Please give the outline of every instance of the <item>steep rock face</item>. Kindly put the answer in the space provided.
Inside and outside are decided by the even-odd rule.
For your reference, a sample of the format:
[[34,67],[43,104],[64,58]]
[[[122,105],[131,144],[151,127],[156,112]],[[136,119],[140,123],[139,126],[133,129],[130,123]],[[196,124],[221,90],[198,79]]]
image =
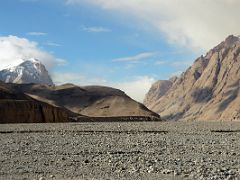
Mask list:
[[44,85],[38,85],[31,84],[27,85],[13,85],[16,90],[26,93],[33,98],[43,102],[57,106],[66,108],[75,113],[84,115],[89,116],[100,117],[123,116],[148,116],[159,117],[159,115],[153,112],[148,109],[143,105],[135,101],[129,97],[123,92],[117,89],[107,87],[97,86],[93,86],[81,87],[70,84],[59,86],[52,87]]
[[240,105],[239,107],[240,100],[239,91],[240,83],[240,38],[233,36],[229,36],[227,39],[211,50],[204,56],[199,57],[189,69],[178,78],[164,96],[160,97],[157,101],[153,102],[150,108],[154,111],[159,113],[164,118],[170,120],[178,120],[182,119],[189,120],[231,120],[240,118]]
[[1,80],[7,83],[11,83],[24,84],[33,83],[50,85],[50,86],[54,85],[52,80],[48,73],[48,72],[43,64],[39,61],[35,59],[31,59],[25,61],[19,65],[17,66],[6,69],[0,71],[0,80]]
[[173,83],[172,81],[168,80],[160,80],[156,82],[152,85],[152,86],[149,91],[146,95],[144,101],[144,103],[146,106],[151,108],[152,103],[156,101],[164,95],[165,95],[165,94],[171,87]]
[[45,103],[35,100],[28,96],[13,89],[7,84],[0,82],[0,123],[36,123],[53,122],[69,122],[73,120],[71,118],[77,117],[77,115],[69,111],[62,108],[55,107]]
[[11,100],[7,99],[9,100],[0,100],[0,123],[42,123],[71,122],[71,120],[68,112],[59,108],[58,108],[45,104],[34,101],[28,100]]

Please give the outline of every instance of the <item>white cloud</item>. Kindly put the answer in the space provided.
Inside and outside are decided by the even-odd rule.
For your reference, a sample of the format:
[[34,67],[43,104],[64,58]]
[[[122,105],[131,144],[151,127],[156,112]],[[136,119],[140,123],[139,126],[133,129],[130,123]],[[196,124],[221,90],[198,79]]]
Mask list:
[[134,62],[148,58],[155,56],[157,53],[155,52],[145,52],[132,56],[126,57],[114,59],[111,61],[116,62]]
[[34,36],[43,36],[47,35],[47,33],[41,32],[28,32],[27,35]]
[[240,5],[240,0],[197,0],[199,1],[191,0],[119,0],[66,0],[66,4],[87,4],[96,6],[106,11],[110,11],[122,15],[126,15],[137,18],[141,23],[145,22],[147,25],[151,25],[156,30],[164,34],[168,41],[172,43],[191,48],[195,50],[208,50],[220,42],[226,37],[231,34],[240,35],[240,25],[239,21],[240,13],[239,9]]
[[180,61],[175,61],[169,64],[172,66],[178,67],[180,66],[183,67],[181,66],[187,67],[191,66],[193,63],[193,61],[187,60],[184,60]]
[[125,69],[129,70],[130,69],[134,68],[136,64],[130,63],[131,64],[127,64],[125,67]]
[[56,72],[52,74],[52,78],[55,84],[60,85],[60,84],[71,83],[76,84],[81,86],[92,85],[106,85],[107,83],[107,81],[103,79],[99,78],[93,78],[86,76],[83,75],[79,73],[74,73],[64,72],[58,73],[60,72]]
[[29,41],[28,39],[24,38],[20,38],[16,36],[0,36],[0,69],[3,69],[10,66],[14,66],[17,65],[23,61],[22,59],[26,59],[35,58],[41,61],[47,68],[51,68],[54,66],[61,64],[61,65],[65,63],[64,59],[60,59],[55,57],[51,54],[39,48],[37,43],[33,41]]
[[22,2],[36,2],[40,0],[38,0],[19,0]]
[[46,43],[45,44],[49,46],[53,46],[58,47],[62,45],[59,44],[54,42],[50,42],[50,41]]
[[177,71],[175,72],[171,74],[170,74],[169,78],[174,77],[175,76],[180,77],[180,75],[184,72],[182,71]]
[[132,98],[142,103],[146,94],[152,85],[156,80],[154,78],[147,76],[140,76],[128,81],[122,82],[113,83],[112,86],[114,87],[122,90],[128,95]]
[[158,60],[160,61],[157,61],[153,64],[157,65],[160,65],[167,64],[167,61],[166,61]]
[[83,31],[95,33],[100,33],[111,32],[111,30],[107,28],[103,27],[87,27],[83,26],[82,29]]
[[140,76],[129,80],[117,82],[111,82],[104,79],[98,78],[93,78],[76,73],[53,73],[52,77],[55,83],[59,85],[62,84],[67,83],[71,83],[76,84],[80,86],[93,85],[98,85],[107,86],[119,89],[123,91],[129,96],[134,99],[142,103],[145,96],[145,95],[148,91],[153,83],[156,81],[154,78],[146,76]]

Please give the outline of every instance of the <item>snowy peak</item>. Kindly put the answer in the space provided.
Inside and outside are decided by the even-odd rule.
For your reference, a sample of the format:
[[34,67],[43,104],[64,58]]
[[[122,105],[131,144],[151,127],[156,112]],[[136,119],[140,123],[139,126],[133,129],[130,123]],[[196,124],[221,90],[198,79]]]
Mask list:
[[52,80],[48,73],[48,72],[45,67],[39,60],[32,58],[22,62],[22,63],[17,66],[16,66],[2,70],[1,72],[0,70],[0,80],[1,80],[7,83],[11,83],[24,84],[32,83],[50,85],[50,86],[54,85]]

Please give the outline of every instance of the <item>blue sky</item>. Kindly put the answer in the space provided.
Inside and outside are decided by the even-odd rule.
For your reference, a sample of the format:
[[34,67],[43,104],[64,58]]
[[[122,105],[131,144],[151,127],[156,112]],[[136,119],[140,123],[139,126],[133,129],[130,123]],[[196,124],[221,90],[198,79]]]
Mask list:
[[[23,50],[29,42],[34,44],[26,50],[16,51],[19,53],[25,53],[24,56],[29,57],[29,49],[33,48],[35,53],[30,54],[38,58],[38,51],[45,54],[40,58],[50,59],[51,63],[50,71],[56,83],[61,83],[70,82],[81,85],[95,84],[112,86],[121,89],[138,101],[142,101],[144,95],[154,81],[160,79],[166,79],[185,70],[198,56],[206,52],[206,50],[222,40],[229,34],[237,33],[239,29],[233,25],[232,27],[223,32],[214,33],[214,28],[207,27],[216,19],[204,20],[196,13],[192,15],[193,19],[191,22],[188,18],[193,12],[190,11],[196,5],[190,3],[191,7],[182,7],[184,12],[189,9],[189,13],[185,15],[183,12],[178,12],[184,16],[180,18],[174,9],[180,7],[170,7],[169,12],[173,11],[177,14],[168,15],[168,8],[175,3],[171,0],[169,5],[166,5],[166,12],[160,10],[162,0],[150,0],[145,8],[145,4],[149,1],[141,0],[137,3],[133,0],[126,1],[88,0],[10,0],[6,1],[0,1],[0,19],[1,25],[0,32],[0,36],[11,42],[8,37],[13,36],[11,39],[26,40],[24,45],[20,45]],[[198,32],[195,28],[199,29],[198,25],[194,24],[195,20],[204,26]],[[226,7],[233,8],[234,4],[223,5]],[[8,54],[3,56],[0,50],[0,57],[12,56]],[[205,6],[214,6],[209,2]],[[188,0],[183,0],[183,4],[188,2]],[[213,27],[218,27],[218,24],[214,24]],[[6,63],[7,58],[3,59]],[[159,10],[162,14],[158,12],[158,4]]]

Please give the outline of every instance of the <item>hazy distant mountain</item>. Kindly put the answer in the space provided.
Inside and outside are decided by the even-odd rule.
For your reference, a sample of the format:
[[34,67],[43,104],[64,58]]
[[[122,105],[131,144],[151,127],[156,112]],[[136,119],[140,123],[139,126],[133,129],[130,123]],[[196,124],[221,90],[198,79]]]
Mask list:
[[[202,120],[225,120],[240,119],[240,97],[239,93],[240,81],[240,38],[232,35],[210,51],[204,56],[199,57],[190,68],[189,68],[172,84],[170,89],[168,84],[164,86],[164,92],[162,96],[160,94],[161,89],[155,87],[156,83],[149,92],[147,97],[146,104],[150,109],[160,114],[164,118],[170,120],[181,120],[179,119],[193,120],[197,119]],[[149,99],[149,97],[159,97],[155,98]]]
[[149,91],[146,95],[144,100],[144,104],[147,106],[149,106],[154,102],[156,101],[164,95],[165,95],[165,94],[171,87],[173,83],[169,80],[160,80],[156,82],[152,85],[152,86]]
[[50,86],[54,85],[52,80],[48,73],[48,72],[43,64],[39,61],[35,59],[28,59],[30,60],[26,60],[17,66],[11,67],[0,71],[0,80],[1,80],[7,83],[27,84],[30,83],[43,84],[50,85]]

